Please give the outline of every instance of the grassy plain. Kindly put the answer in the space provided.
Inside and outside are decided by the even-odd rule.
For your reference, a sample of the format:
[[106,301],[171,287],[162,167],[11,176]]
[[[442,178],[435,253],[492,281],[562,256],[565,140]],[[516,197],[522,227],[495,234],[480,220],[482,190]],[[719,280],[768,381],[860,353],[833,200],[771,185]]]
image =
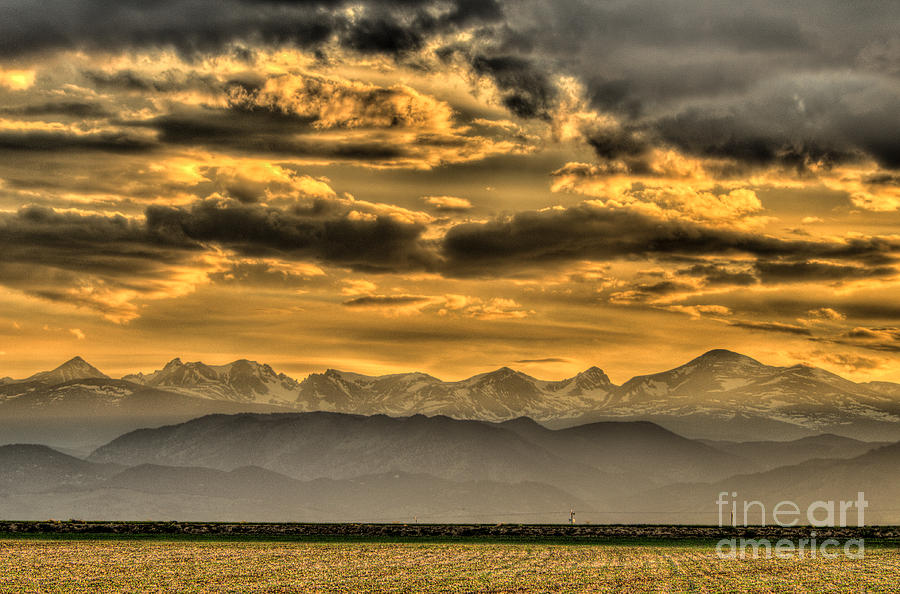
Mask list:
[[482,543],[318,542],[279,542],[47,539],[17,538],[0,540],[0,592],[605,592],[900,592],[900,551],[895,547],[870,548],[862,560],[797,557],[789,559],[719,559],[710,544],[644,545],[603,544],[589,545]]

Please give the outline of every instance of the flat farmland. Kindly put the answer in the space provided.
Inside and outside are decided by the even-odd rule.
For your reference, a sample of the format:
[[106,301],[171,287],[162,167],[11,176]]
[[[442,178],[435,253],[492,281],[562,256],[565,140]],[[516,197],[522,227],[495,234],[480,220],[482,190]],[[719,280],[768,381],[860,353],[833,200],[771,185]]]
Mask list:
[[876,547],[866,551],[865,559],[795,557],[788,559],[720,559],[708,544],[518,544],[496,543],[298,542],[180,541],[109,539],[85,540],[15,538],[0,540],[0,592],[533,592],[897,592],[900,579],[900,551],[895,547]]

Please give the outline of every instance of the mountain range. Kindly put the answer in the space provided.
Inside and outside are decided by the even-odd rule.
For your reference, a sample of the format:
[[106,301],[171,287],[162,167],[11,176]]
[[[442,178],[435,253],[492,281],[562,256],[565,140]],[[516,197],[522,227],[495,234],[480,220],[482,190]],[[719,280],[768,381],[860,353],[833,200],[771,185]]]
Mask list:
[[828,435],[785,442],[734,443],[691,440],[648,422],[594,423],[553,431],[525,417],[498,423],[416,415],[402,418],[317,412],[301,413],[210,415],[179,424],[131,431],[99,447],[84,459],[40,445],[0,446],[0,515],[17,519],[78,518],[82,519],[264,521],[565,522],[571,509],[577,510],[579,521],[625,523],[716,523],[718,493],[738,493],[739,499],[763,501],[771,509],[777,501],[790,500],[805,505],[818,499],[850,500],[863,490],[870,502],[868,523],[896,523],[900,518],[896,503],[900,490],[896,469],[900,459],[900,444],[863,443]]
[[[792,440],[827,432],[854,439],[893,441],[900,438],[900,385],[886,382],[855,383],[827,371],[804,365],[785,367],[769,366],[733,351],[712,350],[683,365],[664,372],[633,378],[617,386],[596,366],[565,380],[544,381],[506,367],[451,383],[420,372],[373,376],[331,369],[299,380],[273,370],[270,366],[243,359],[218,366],[174,359],[155,372],[112,379],[77,356],[55,369],[20,380],[4,379],[0,385],[0,426],[9,441],[37,441],[59,446],[87,445],[93,435],[92,447],[129,429],[183,421],[208,413],[323,411],[368,415],[410,416],[418,414],[500,422],[526,416],[554,429],[599,421],[651,421],[685,436],[716,440]],[[82,419],[92,427],[76,435],[80,420],[61,427],[58,419]],[[36,430],[40,439],[31,438]]]

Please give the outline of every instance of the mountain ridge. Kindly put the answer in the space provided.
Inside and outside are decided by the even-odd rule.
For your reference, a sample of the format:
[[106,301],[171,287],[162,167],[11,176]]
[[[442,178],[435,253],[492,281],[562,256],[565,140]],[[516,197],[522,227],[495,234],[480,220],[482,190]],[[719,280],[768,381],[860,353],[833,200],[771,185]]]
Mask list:
[[154,372],[125,375],[123,380],[112,380],[78,356],[52,371],[0,385],[0,405],[23,394],[25,386],[42,385],[45,389],[58,379],[74,376],[100,381],[126,381],[130,385],[240,406],[269,405],[300,412],[325,411],[368,415],[383,414],[401,417],[417,414],[492,421],[502,421],[526,416],[556,427],[608,420],[648,420],[688,436],[709,439],[792,439],[829,431],[848,437],[881,440],[900,438],[900,385],[887,382],[855,383],[826,370],[801,364],[787,367],[770,366],[734,351],[714,349],[668,371],[636,376],[617,387],[599,367],[593,366],[567,379],[544,381],[506,366],[457,381],[445,381],[420,371],[373,376],[330,368],[298,380],[275,371],[271,366],[242,358],[220,366],[173,359]]

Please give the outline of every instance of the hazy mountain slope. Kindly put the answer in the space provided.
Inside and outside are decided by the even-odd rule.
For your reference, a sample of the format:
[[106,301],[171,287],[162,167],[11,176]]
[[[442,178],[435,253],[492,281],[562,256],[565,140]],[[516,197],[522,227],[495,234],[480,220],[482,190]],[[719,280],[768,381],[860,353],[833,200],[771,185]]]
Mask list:
[[743,442],[717,441],[703,441],[709,446],[742,458],[753,464],[760,471],[767,470],[782,466],[793,465],[817,458],[826,459],[846,459],[853,458],[888,444],[881,442],[865,442],[831,434],[824,434],[790,441],[780,442],[763,441]]
[[197,464],[213,468],[230,469],[248,465],[256,465],[300,478],[344,478],[377,472],[402,471],[406,472],[435,471],[447,478],[460,479],[484,478],[517,479],[519,460],[538,465],[560,462],[532,444],[506,431],[472,421],[457,421],[444,417],[425,417],[393,418],[380,415],[371,417],[321,412],[303,414],[208,416],[179,425],[152,430],[141,430],[125,435],[98,449],[90,458],[97,460],[120,460],[129,464],[148,462],[172,465]]
[[896,397],[900,397],[900,384],[896,383],[888,382],[872,381],[874,382],[866,382],[859,384],[875,392],[886,395]]
[[649,422],[615,422],[597,423],[557,430],[548,429],[526,417],[498,424],[567,460],[576,461],[607,471],[630,473],[638,472],[659,483],[711,480],[755,469],[740,457],[680,436]]
[[255,466],[226,471],[197,467],[171,467],[148,465],[127,468],[91,463],[64,455],[41,446],[8,446],[0,448],[0,500],[5,517],[20,519],[133,519],[233,521],[423,521],[563,521],[570,507],[585,511],[591,508],[581,500],[551,485],[533,482],[511,484],[489,481],[449,481],[431,476],[394,473],[357,477],[352,479],[300,481]]
[[33,381],[0,386],[0,443],[35,442],[58,446],[92,449],[121,434],[137,428],[182,422],[209,413],[266,412],[281,410],[276,407],[202,399],[146,387],[122,380],[93,378],[73,380],[49,386]]
[[39,491],[75,485],[95,484],[120,468],[114,465],[93,463],[64,454],[42,445],[16,444],[0,447],[0,495],[7,495],[11,493]]
[[[900,472],[900,443],[876,449],[848,460],[816,459],[790,466],[784,466],[763,472],[737,475],[714,483],[675,485],[640,495],[629,508],[632,514],[645,513],[649,517],[658,517],[663,521],[677,521],[709,523],[717,523],[717,510],[715,502],[720,492],[737,493],[739,521],[743,521],[743,502],[757,500],[762,502],[770,514],[778,502],[789,501],[797,503],[804,512],[815,501],[826,501],[856,500],[858,492],[864,492],[869,505],[865,519],[867,524],[900,524]],[[761,520],[758,508],[752,508],[756,511],[749,519],[757,524]],[[725,510],[725,520],[730,522],[730,512]],[[848,519],[854,520],[856,516],[854,510]],[[801,525],[808,523],[805,517],[800,520]]]
[[439,518],[449,521],[458,516],[471,521],[481,517],[496,521],[500,518],[555,517],[562,521],[569,508],[591,509],[588,505],[574,496],[547,484],[532,482],[510,484],[488,481],[450,481],[423,474],[389,473],[341,480],[323,479],[300,481],[257,467],[245,467],[229,471],[145,465],[128,469],[106,482],[106,489],[125,489],[135,492],[163,495],[174,494],[220,498],[226,493],[228,499],[241,501],[250,516],[352,521],[400,520],[411,521],[417,516],[423,521]]
[[649,481],[637,473],[624,477],[617,473],[603,472],[579,462],[564,459],[506,429],[475,421],[459,421],[444,417],[425,417],[393,418],[380,415],[370,417],[321,412],[297,414],[210,416],[179,425],[149,430],[139,430],[123,436],[98,449],[89,458],[94,461],[118,463],[131,466],[147,463],[174,466],[199,466],[228,470],[250,465],[257,466],[305,480],[319,478],[344,479],[373,474],[394,472],[431,475],[447,480],[516,482],[531,481],[551,483],[581,497],[588,495],[600,499],[620,494],[629,484],[649,486]]

